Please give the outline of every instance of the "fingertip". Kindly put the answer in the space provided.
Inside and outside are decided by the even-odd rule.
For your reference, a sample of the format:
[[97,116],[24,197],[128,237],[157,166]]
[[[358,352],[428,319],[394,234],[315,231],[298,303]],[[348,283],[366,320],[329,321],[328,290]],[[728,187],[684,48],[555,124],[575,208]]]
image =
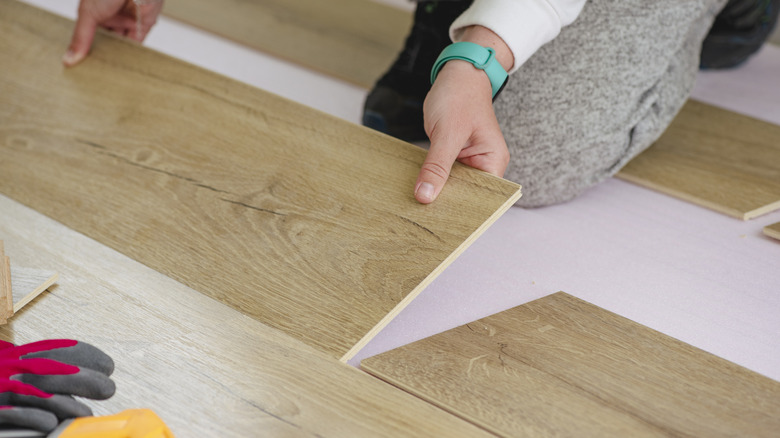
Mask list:
[[434,185],[428,182],[419,182],[415,189],[415,197],[417,201],[423,204],[428,204],[432,202],[436,199],[436,191]]
[[85,54],[78,53],[72,49],[68,49],[62,58],[62,62],[66,67],[70,67],[74,66],[80,62],[85,58]]
[[79,15],[76,21],[75,26],[69,47],[62,59],[64,66],[71,67],[81,62],[87,56],[93,41],[97,26],[97,22],[87,13],[80,10]]

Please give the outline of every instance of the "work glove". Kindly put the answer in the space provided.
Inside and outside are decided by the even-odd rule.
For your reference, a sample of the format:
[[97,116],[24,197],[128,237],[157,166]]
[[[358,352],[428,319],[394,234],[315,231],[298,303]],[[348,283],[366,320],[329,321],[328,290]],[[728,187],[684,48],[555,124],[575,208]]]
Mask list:
[[73,340],[46,340],[18,346],[0,340],[0,425],[11,425],[49,431],[64,419],[92,415],[91,409],[72,396],[78,396],[100,400],[110,398],[115,393],[115,385],[109,377],[113,370],[113,360],[94,346]]
[[60,421],[55,411],[61,415],[72,414],[78,415],[82,412],[89,412],[88,408],[84,409],[82,404],[69,396],[48,394],[30,385],[7,379],[0,379],[0,428],[13,426],[47,432],[55,428]]

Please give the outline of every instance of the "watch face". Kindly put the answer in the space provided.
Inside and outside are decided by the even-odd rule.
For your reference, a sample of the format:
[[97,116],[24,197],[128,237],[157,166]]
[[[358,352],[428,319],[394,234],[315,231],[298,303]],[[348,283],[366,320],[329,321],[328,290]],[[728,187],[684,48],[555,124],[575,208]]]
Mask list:
[[492,101],[495,102],[496,99],[501,92],[504,88],[508,82],[509,77],[507,76],[501,86],[498,90],[493,97]]

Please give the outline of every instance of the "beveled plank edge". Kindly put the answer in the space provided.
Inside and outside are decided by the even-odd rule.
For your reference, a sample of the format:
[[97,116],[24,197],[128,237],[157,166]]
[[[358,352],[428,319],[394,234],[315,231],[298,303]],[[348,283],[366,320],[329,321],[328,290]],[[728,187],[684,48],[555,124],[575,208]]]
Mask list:
[[387,325],[437,277],[451,264],[480,236],[496,221],[514,205],[519,200],[522,195],[522,187],[518,185],[512,196],[508,199],[466,239],[452,252],[421,282],[383,318],[352,347],[339,361],[346,363],[350,360]]
[[438,399],[426,395],[424,391],[420,391],[403,384],[403,382],[394,380],[393,378],[376,369],[371,368],[370,365],[364,368],[363,363],[371,358],[366,358],[361,363],[360,370],[380,380],[437,408],[472,425],[498,437],[505,437],[506,435],[485,422],[473,417]]
[[13,290],[11,274],[10,260],[10,256],[5,256],[3,261],[4,265],[3,267],[4,271],[4,279],[6,283],[6,299],[4,305],[4,310],[10,318],[15,313],[13,302]]
[[12,303],[13,299],[12,290],[10,266],[10,258],[5,255],[4,243],[0,239],[0,324],[5,324],[9,318],[13,315],[13,308]]
[[[684,191],[678,190],[665,185],[654,183],[642,178],[621,171],[614,175],[617,178],[644,188],[650,189],[662,194],[674,197],[683,201],[727,215],[744,221],[759,215],[750,216],[751,212],[761,211],[768,206],[763,206],[747,212],[722,206],[722,205],[709,201]],[[760,212],[760,214],[765,214],[772,210]],[[780,201],[778,201],[776,208],[780,208]],[[770,206],[775,205],[773,202]]]
[[777,201],[764,206],[748,212],[744,213],[744,220],[749,220],[772,212],[776,210],[780,209],[780,200]]
[[55,272],[53,275],[46,280],[40,285],[28,294],[13,305],[13,311],[14,313],[18,312],[25,306],[33,300],[39,295],[54,285],[59,278],[59,274]]
[[778,240],[780,240],[780,222],[767,226],[763,228],[763,233],[768,236]]

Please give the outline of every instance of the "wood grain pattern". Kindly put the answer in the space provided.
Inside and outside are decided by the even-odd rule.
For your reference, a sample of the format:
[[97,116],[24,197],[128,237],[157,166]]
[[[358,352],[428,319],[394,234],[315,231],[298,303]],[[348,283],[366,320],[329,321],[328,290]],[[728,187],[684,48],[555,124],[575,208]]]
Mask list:
[[744,220],[750,219],[780,208],[780,141],[780,126],[775,125],[695,101],[688,101],[667,130],[654,145],[628,163],[616,176],[620,178]]
[[209,0],[166,0],[163,14],[259,50],[366,88],[371,87],[391,64],[402,48],[404,39],[411,27],[411,14],[393,7],[367,0],[229,0],[217,2]]
[[780,222],[775,224],[764,227],[763,231],[766,235],[776,239],[780,240]]
[[501,436],[699,436],[716,437],[736,436],[773,437],[780,428],[780,383],[743,368],[564,293],[557,293],[363,361],[361,366],[370,373],[463,417]]
[[486,432],[335,359],[112,250],[0,194],[0,233],[17,263],[38,269],[55,267],[62,275],[55,287],[19,312],[0,332],[0,338],[19,344],[49,338],[76,338],[102,348],[115,360],[116,370],[112,377],[118,388],[115,396],[105,401],[87,401],[97,415],[113,414],[128,408],[151,408],[168,424],[177,437],[432,437],[486,437]]
[[46,270],[21,267],[15,267],[10,270],[13,288],[13,312],[16,313],[50,287],[53,286],[59,277],[58,273]]
[[5,36],[0,42],[0,121],[0,192],[11,197],[183,283],[327,353],[345,361],[426,286],[453,259],[521,196],[516,184],[458,165],[437,203],[425,207],[415,202],[411,192],[425,150],[192,66],[122,40],[99,34],[90,57],[75,69],[63,70],[58,53],[69,38],[72,22],[13,1],[0,2],[0,16]]

